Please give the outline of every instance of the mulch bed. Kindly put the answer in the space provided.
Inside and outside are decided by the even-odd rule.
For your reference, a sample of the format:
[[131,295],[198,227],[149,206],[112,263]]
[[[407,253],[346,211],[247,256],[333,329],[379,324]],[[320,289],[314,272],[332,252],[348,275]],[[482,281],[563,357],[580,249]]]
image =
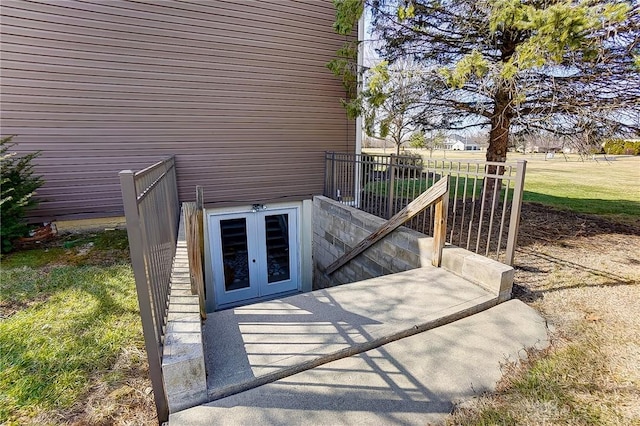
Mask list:
[[524,203],[522,207],[518,245],[523,246],[533,243],[555,243],[568,238],[585,237],[605,234],[640,235],[640,218],[637,219],[637,224],[626,225],[606,220],[600,217],[580,214],[569,211],[560,210],[537,203]]

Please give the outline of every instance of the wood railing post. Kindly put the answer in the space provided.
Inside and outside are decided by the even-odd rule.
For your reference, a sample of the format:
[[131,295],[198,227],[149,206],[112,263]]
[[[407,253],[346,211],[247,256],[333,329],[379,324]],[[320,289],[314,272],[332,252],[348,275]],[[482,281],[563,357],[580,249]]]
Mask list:
[[203,221],[202,194],[202,187],[196,186],[196,202],[187,202],[183,203],[183,211],[185,216],[186,240],[192,294],[197,295],[199,300],[200,315],[203,320],[207,317],[206,311],[204,281],[204,258],[203,254],[204,248],[202,219]]
[[435,204],[434,221],[433,251],[432,256],[432,265],[436,267],[440,267],[442,258],[442,252],[445,244],[446,236],[446,231],[448,208],[449,189],[447,188],[445,194],[438,199]]
[[206,311],[206,292],[205,287],[204,254],[204,204],[203,187],[198,185],[196,188],[196,216],[197,236],[199,252],[200,272],[197,283],[200,307],[201,318],[205,320],[207,316]]
[[144,247],[142,231],[138,208],[137,195],[135,187],[134,174],[130,169],[119,172],[128,237],[130,247],[131,263],[133,269],[145,343],[149,367],[149,371],[159,423],[163,423],[168,420],[168,406],[162,376],[162,362],[161,345],[158,338],[157,324],[154,320],[153,307],[150,295],[150,283],[146,272]]
[[191,295],[196,295],[198,291],[197,288],[197,271],[196,258],[198,254],[197,251],[197,242],[193,236],[197,234],[196,225],[195,202],[183,202],[183,209],[185,232],[185,237],[187,250],[190,278]]

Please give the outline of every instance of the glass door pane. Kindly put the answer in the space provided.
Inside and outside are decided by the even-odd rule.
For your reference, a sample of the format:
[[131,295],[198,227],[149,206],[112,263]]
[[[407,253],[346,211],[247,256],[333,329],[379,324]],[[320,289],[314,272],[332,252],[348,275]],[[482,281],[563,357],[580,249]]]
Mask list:
[[291,279],[291,275],[289,249],[289,229],[288,214],[279,214],[275,215],[268,215],[264,217],[265,232],[266,236],[267,282],[272,283]]
[[220,226],[221,244],[224,274],[224,285],[225,291],[230,291],[246,288],[250,287],[249,260],[248,246],[247,239],[247,227],[246,218],[236,218],[234,219],[220,220]]

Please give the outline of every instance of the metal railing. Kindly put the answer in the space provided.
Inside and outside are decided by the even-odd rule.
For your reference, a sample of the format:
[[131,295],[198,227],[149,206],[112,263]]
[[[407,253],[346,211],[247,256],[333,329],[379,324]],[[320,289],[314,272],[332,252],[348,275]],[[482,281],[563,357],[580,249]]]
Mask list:
[[134,274],[152,385],[159,423],[165,422],[168,417],[168,406],[162,378],[162,358],[163,342],[169,298],[171,269],[176,247],[180,210],[177,189],[174,157],[170,157],[140,171],[123,170],[119,173],[130,248],[132,266]]
[[[447,242],[488,257],[512,265],[516,246],[526,165],[525,160],[514,163],[503,163],[468,160],[464,161],[424,159],[419,156],[373,155],[327,152],[325,156],[325,178],[324,195],[380,217],[389,218],[444,176],[450,176],[449,201],[448,205]],[[434,211],[431,207],[404,225],[427,235],[433,235],[433,219]]]

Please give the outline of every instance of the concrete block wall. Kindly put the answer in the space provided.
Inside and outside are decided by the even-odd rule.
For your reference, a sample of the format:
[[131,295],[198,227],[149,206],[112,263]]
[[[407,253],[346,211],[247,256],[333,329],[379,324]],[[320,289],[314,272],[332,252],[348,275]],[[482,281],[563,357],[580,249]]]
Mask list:
[[202,334],[202,324],[200,316],[198,295],[192,295],[184,225],[184,218],[182,214],[180,224],[175,258],[173,264],[170,288],[170,298],[163,350],[162,367],[164,385],[169,407],[171,413],[203,403],[207,401],[207,391]]
[[404,227],[399,228],[327,278],[323,272],[326,267],[384,223],[384,219],[339,203],[323,196],[315,196],[314,200],[313,219],[313,256],[315,268],[314,273],[314,289],[323,288],[405,271],[421,267],[424,261],[421,257],[419,239],[425,235]]
[[483,287],[497,295],[499,303],[510,299],[514,277],[514,270],[512,267],[493,260],[486,257],[455,246],[450,245],[444,247],[442,259],[442,267]]
[[[399,228],[338,270],[329,277],[324,274],[325,268],[364,238],[384,224],[386,220],[321,196],[314,197],[313,228],[314,289],[323,288],[348,283],[422,267],[431,267],[433,244],[433,238],[404,227]],[[479,285],[495,294],[499,303],[510,298],[514,275],[514,271],[512,267],[455,246],[447,245],[442,254],[442,268]]]

